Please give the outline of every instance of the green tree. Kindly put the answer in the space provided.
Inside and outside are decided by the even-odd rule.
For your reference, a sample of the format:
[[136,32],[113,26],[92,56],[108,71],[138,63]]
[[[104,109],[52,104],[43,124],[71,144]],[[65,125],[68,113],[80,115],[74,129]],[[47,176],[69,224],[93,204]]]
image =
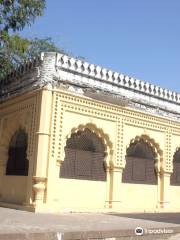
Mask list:
[[62,49],[61,49],[55,45],[51,38],[49,38],[51,37],[42,39],[36,38],[32,39],[29,43],[29,45],[26,52],[26,58],[33,58],[31,57],[39,55],[40,52],[47,52],[45,51],[54,52],[60,52],[66,54],[64,53],[68,54]]
[[51,38],[39,39],[38,38],[32,39],[23,38],[15,32],[21,31],[26,25],[31,25],[37,17],[42,15],[45,7],[45,0],[0,0],[0,79],[4,77],[7,73],[21,64],[28,59],[33,57],[37,55],[43,51],[55,51],[62,52],[64,51],[56,47]]
[[5,39],[0,48],[0,79],[2,78],[9,72],[14,68],[23,62],[25,52],[29,46],[29,40],[27,39],[22,38],[18,35],[15,35],[11,36],[7,35],[6,38],[8,39]]
[[23,29],[27,25],[29,25],[34,22],[35,18],[42,15],[45,7],[45,0],[0,0],[0,78],[4,77],[13,67],[15,67],[23,61],[25,52],[29,48],[30,42],[28,39],[22,38],[18,35],[13,35],[11,34]]
[[8,72],[22,64],[29,59],[33,59],[32,58],[37,56],[38,55],[42,52],[58,52],[65,53],[65,51],[55,46],[55,45],[51,38],[45,38],[43,39],[35,38],[31,40],[30,39],[22,38],[18,35],[17,34],[10,37],[5,46],[0,49],[0,79],[4,77]]
[[8,32],[9,30],[18,31],[23,29],[26,25],[30,25],[34,21],[37,16],[41,16],[45,7],[45,0],[0,0],[0,25],[1,35],[3,31],[4,32]]

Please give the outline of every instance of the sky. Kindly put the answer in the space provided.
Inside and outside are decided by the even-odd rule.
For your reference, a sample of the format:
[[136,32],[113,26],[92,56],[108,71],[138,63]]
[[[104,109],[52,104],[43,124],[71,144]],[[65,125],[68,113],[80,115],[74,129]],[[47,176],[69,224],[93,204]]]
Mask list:
[[87,61],[126,75],[152,83],[175,91],[180,92],[180,0],[85,0],[47,0],[46,9],[43,16],[36,19],[35,23],[31,26],[25,28],[21,34],[25,37],[38,37],[42,38],[51,37],[57,46],[66,50],[76,56],[84,57]]

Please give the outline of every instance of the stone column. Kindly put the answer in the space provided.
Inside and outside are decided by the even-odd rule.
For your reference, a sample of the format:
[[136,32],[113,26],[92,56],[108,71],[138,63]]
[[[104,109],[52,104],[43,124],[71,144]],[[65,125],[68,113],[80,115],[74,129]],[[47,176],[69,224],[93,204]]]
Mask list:
[[112,176],[113,178],[112,174],[112,170],[110,166],[107,166],[106,168],[107,178],[107,182],[106,193],[106,197],[105,208],[111,208],[112,206],[112,190],[113,186],[112,185],[113,182],[112,179],[113,181]]
[[156,207],[157,209],[161,209],[162,207],[163,197],[162,192],[163,194],[162,189],[163,189],[162,184],[162,176],[161,172],[158,171],[157,174],[157,203]]
[[114,166],[114,168],[112,170],[112,181],[111,188],[112,186],[111,193],[111,208],[116,209],[120,209],[121,205],[121,192],[122,176],[123,168],[121,167]]
[[48,90],[43,90],[41,93],[40,113],[39,111],[40,116],[38,132],[36,133],[37,141],[37,151],[36,155],[34,171],[33,176],[33,187],[32,185],[34,196],[34,200],[33,204],[35,207],[41,205],[46,201],[45,197],[46,189],[47,183],[46,185],[47,179],[49,151],[50,129],[51,125],[52,103],[52,92]]
[[162,162],[161,171],[161,190],[162,200],[161,205],[163,209],[170,208],[170,177],[172,173],[173,168],[172,163],[173,158],[172,143],[172,130],[171,128],[167,128],[166,130],[165,137],[165,144],[164,154],[164,158]]
[[162,194],[162,208],[164,208],[165,209],[170,207],[170,179],[171,173],[169,172],[163,172],[162,175],[161,179],[162,183],[162,190],[161,188]]
[[162,190],[163,189],[162,184],[162,157],[158,156],[157,157],[155,160],[155,169],[157,176],[157,202],[156,207],[157,209],[161,209],[162,207],[162,203],[163,199]]

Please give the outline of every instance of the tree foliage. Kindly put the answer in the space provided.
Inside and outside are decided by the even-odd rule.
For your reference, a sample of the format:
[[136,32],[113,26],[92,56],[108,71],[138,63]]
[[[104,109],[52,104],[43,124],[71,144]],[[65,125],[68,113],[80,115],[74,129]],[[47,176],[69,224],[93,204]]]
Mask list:
[[42,52],[58,52],[65,53],[64,50],[59,49],[61,48],[56,47],[51,38],[47,38],[41,39],[37,38],[30,40],[31,39],[22,38],[18,35],[17,34],[10,37],[9,38],[4,47],[0,48],[0,79],[4,77],[8,72],[22,64],[28,60],[33,58],[40,54]]
[[31,57],[35,56],[39,55],[40,52],[56,52],[67,53],[62,49],[61,49],[55,45],[51,38],[49,37],[50,38],[38,39],[40,38],[35,38],[31,40],[27,49],[26,54],[26,58],[33,58]]
[[29,40],[27,39],[22,38],[18,35],[14,35],[12,36],[6,35],[6,39],[5,40],[0,48],[0,78],[2,78],[9,72],[14,68],[20,64],[21,64],[24,58],[24,54],[29,46]]
[[51,38],[40,39],[38,38],[32,39],[22,38],[17,32],[21,31],[26,25],[31,25],[37,17],[42,15],[45,7],[45,0],[0,0],[0,79],[2,79],[8,72],[22,64],[29,59],[33,58],[41,52],[45,51],[49,51],[64,52],[64,51],[55,46]]
[[41,16],[45,7],[45,0],[0,0],[0,30],[3,31],[7,32],[10,30],[17,31],[22,30],[26,25],[30,25],[35,19],[37,16]]

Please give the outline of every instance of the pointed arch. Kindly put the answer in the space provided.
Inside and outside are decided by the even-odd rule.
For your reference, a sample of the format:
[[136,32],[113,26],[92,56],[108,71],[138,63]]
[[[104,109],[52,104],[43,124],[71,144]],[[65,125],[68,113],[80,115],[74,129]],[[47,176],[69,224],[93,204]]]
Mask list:
[[133,139],[131,140],[126,149],[126,163],[125,168],[123,172],[123,176],[122,181],[125,182],[133,183],[152,184],[157,184],[157,174],[161,171],[162,167],[161,165],[162,159],[162,151],[159,146],[159,144],[155,142],[155,140],[151,138],[147,135],[140,135],[142,136],[137,136]]
[[108,135],[104,134],[103,130],[98,128],[93,124],[88,124],[84,125],[80,125],[76,128],[73,128],[70,133],[66,137],[66,142],[64,151],[65,155],[64,160],[61,165],[60,170],[60,177],[65,178],[69,178],[89,180],[102,181],[106,181],[107,174],[106,169],[107,166],[106,161],[110,162],[109,161],[110,157],[108,156],[112,155],[112,144],[109,139]]
[[20,123],[18,118],[14,117],[12,121],[12,118],[6,119],[3,120],[6,121],[7,121],[5,125],[7,125],[4,129],[3,127],[2,135],[0,141],[0,152],[1,160],[0,158],[3,167],[5,167],[6,163],[8,159],[8,151],[11,139],[15,132],[19,130],[20,129],[26,132],[27,134],[28,130],[27,126],[24,126]]
[[71,134],[70,138],[67,139],[66,144],[66,148],[77,149],[86,151],[99,152],[105,152],[105,146],[103,143],[102,139],[96,134],[90,130],[88,129],[90,128],[85,128],[84,130],[80,130],[76,132]]
[[149,135],[143,134],[141,136],[137,136],[133,139],[131,140],[129,144],[126,148],[127,150],[131,144],[135,142],[137,142],[141,140],[142,140],[152,148],[155,154],[156,159],[157,158],[162,157],[163,153],[163,152],[160,147],[158,143],[152,138]]
[[180,147],[177,147],[175,152],[173,156],[173,173],[171,174],[170,181],[170,185],[179,186],[180,186]]
[[[72,128],[68,135],[66,137],[66,142],[71,136],[71,135],[76,133],[80,131],[85,131],[83,130],[88,129],[93,133],[101,140],[104,147],[105,151],[104,151],[106,155],[106,164],[109,166],[112,162],[113,149],[113,145],[110,139],[108,134],[104,133],[104,130],[102,128],[98,128],[95,124],[91,123],[86,123],[88,124],[80,124],[78,127]],[[64,145],[65,147],[65,144]]]
[[8,159],[6,167],[6,175],[11,175],[26,176],[28,175],[28,171],[29,163],[27,159],[27,151],[28,141],[28,137],[27,133],[23,130],[22,129],[18,129],[13,135],[11,138],[9,145],[8,152]]

